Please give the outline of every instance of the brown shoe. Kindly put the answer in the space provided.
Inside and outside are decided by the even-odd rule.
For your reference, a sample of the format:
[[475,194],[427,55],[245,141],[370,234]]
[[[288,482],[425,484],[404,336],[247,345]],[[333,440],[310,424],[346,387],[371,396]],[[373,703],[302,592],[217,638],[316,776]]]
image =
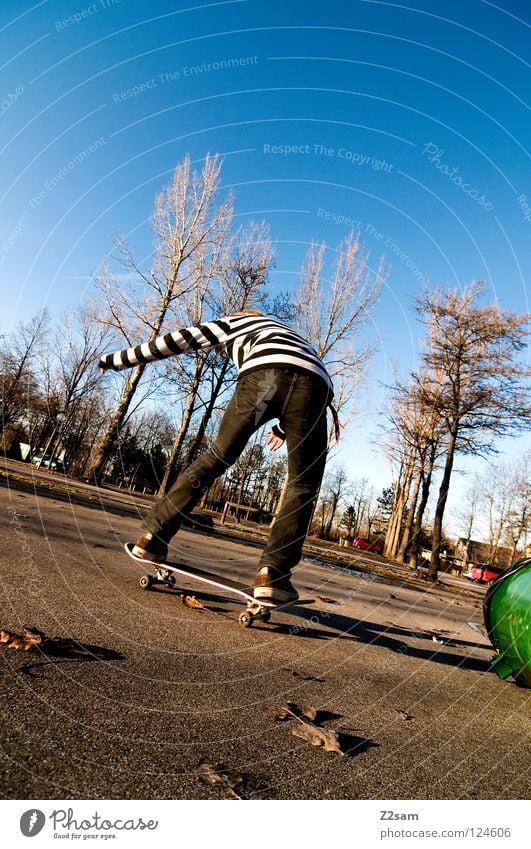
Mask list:
[[277,570],[272,567],[262,567],[258,572],[255,579],[253,596],[257,599],[269,601],[278,604],[286,604],[294,602],[299,599],[299,595],[296,589],[291,583],[289,576],[282,576]]
[[161,563],[166,561],[168,554],[168,544],[150,532],[144,532],[137,540],[131,550],[132,554],[140,559]]

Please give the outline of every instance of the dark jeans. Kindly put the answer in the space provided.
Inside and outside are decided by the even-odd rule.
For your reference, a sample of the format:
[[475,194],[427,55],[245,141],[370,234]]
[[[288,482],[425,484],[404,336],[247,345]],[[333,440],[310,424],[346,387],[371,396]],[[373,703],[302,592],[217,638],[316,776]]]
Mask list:
[[271,419],[279,419],[286,435],[289,481],[281,507],[260,560],[260,566],[273,566],[286,576],[299,561],[323,475],[327,451],[327,405],[330,399],[330,393],[324,381],[317,376],[297,373],[289,369],[269,368],[254,371],[239,378],[235,392],[226,409],[215,442],[180,475],[169,493],[155,505],[146,518],[144,528],[168,540],[179,528],[183,515],[188,515],[217,477],[224,473],[240,456],[254,432]]

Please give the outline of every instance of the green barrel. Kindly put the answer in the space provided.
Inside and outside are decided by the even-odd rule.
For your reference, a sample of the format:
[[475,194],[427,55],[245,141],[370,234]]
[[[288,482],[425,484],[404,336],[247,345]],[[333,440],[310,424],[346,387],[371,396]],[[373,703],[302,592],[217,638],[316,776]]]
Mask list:
[[483,609],[486,628],[497,653],[490,661],[499,676],[504,679],[512,675],[514,679],[519,685],[531,688],[531,557],[517,562],[492,583],[485,597]]

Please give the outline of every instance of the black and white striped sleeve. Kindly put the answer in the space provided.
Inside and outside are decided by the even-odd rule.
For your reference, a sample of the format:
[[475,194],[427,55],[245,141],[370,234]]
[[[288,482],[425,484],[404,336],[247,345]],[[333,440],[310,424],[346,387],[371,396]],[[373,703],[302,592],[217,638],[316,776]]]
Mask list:
[[98,366],[102,369],[120,370],[182,354],[226,344],[230,331],[230,324],[225,320],[221,319],[186,328],[182,328],[131,348],[104,355],[99,359]]

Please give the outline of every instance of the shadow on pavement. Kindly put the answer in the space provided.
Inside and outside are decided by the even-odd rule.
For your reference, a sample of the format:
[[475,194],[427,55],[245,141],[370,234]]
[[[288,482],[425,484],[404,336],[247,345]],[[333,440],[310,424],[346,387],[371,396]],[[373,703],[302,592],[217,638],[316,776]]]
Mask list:
[[62,645],[50,645],[45,648],[38,648],[37,650],[41,656],[38,660],[25,662],[19,667],[18,672],[34,678],[34,670],[50,665],[56,666],[60,663],[85,662],[96,662],[119,661],[125,660],[125,655],[110,649],[96,645],[80,643],[72,639]]
[[[296,625],[278,624],[277,629],[300,637],[312,639],[338,639],[373,645],[413,657],[459,668],[483,672],[491,671],[491,666],[489,662],[469,655],[445,651],[444,649],[467,648],[473,649],[477,648],[486,649],[486,645],[454,639],[445,640],[445,644],[440,649],[426,648],[411,643],[411,641],[431,641],[431,636],[422,631],[381,624],[352,618],[322,610],[308,609],[302,607],[297,610],[297,616],[304,621]],[[318,626],[326,624],[326,630]],[[338,632],[333,634],[330,630]]]
[[372,748],[378,748],[382,745],[369,738],[358,737],[358,735],[350,733],[349,729],[340,729],[337,730],[340,747],[342,752],[349,757],[355,757]]
[[[253,630],[283,633],[308,639],[323,640],[339,639],[375,646],[420,659],[468,670],[483,672],[493,671],[488,661],[462,653],[455,653],[454,649],[489,649],[485,644],[458,639],[444,639],[444,644],[439,648],[432,648],[432,635],[420,629],[416,630],[355,619],[309,606],[292,607],[288,613],[300,620],[295,624],[271,620],[267,625],[256,621],[253,625]],[[156,587],[155,592],[174,595],[192,595],[205,604],[205,609],[213,613],[228,616],[225,604],[242,606],[232,597],[197,590]],[[430,648],[415,645],[416,642],[430,642]]]

